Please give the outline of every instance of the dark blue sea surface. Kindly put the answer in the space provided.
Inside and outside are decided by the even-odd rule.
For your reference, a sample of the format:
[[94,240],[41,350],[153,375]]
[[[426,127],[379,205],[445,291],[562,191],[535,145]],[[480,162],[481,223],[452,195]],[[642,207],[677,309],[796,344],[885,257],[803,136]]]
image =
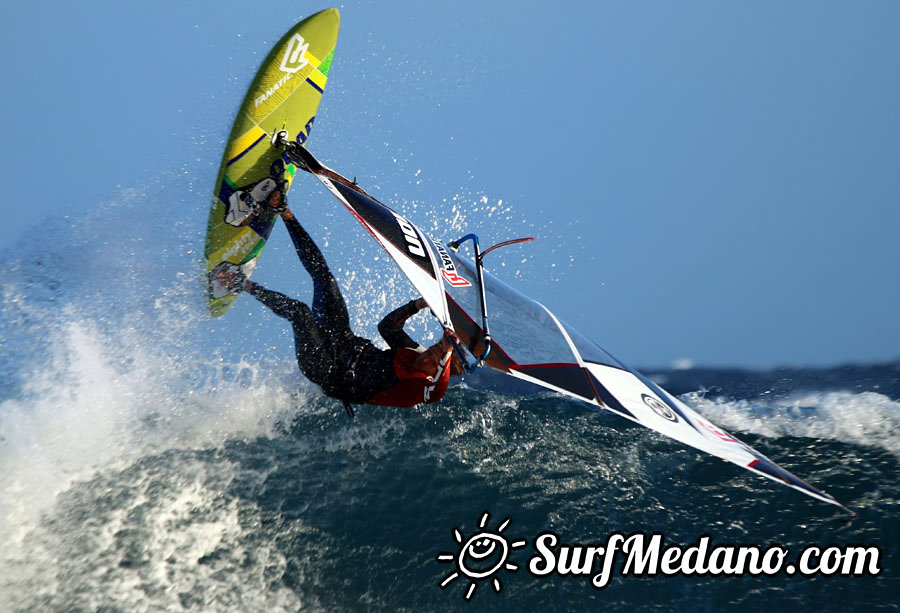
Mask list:
[[[717,424],[859,513],[851,522],[844,511],[575,401],[530,389],[494,386],[490,376],[474,377],[452,387],[441,404],[409,409],[359,407],[354,421],[298,374],[286,331],[246,302],[218,321],[205,318],[198,279],[197,227],[178,225],[165,252],[146,234],[119,236],[150,197],[144,192],[128,192],[81,224],[53,224],[43,229],[53,250],[21,246],[1,272],[0,521],[0,611],[471,611],[674,610],[859,611],[898,610],[900,589],[900,363],[816,369],[646,371],[654,379]],[[795,554],[808,544],[879,546],[879,576],[624,576],[616,572],[607,588],[595,590],[588,577],[534,577],[527,571],[535,537],[551,530],[566,544],[602,544],[612,532],[662,532],[667,542],[690,546],[707,533],[715,544],[782,545]],[[456,563],[435,559],[440,553],[458,558],[462,542],[484,529],[500,530],[504,536],[527,544],[509,552],[507,566],[483,580],[460,576],[441,589]],[[358,288],[357,299],[383,312],[381,284]]]
[[[219,444],[178,446],[139,456],[117,468],[100,468],[69,484],[23,532],[16,554],[5,560],[2,588],[14,610],[470,610],[566,610],[616,606],[642,610],[751,609],[892,610],[898,601],[898,450],[883,444],[795,434],[768,436],[737,430],[744,440],[838,498],[861,515],[851,522],[837,509],[574,402],[553,396],[516,397],[455,387],[442,405],[412,410],[361,408],[355,421],[344,418],[341,405],[309,393],[290,397],[284,419],[265,435],[227,437]],[[534,578],[526,570],[530,547],[510,555],[519,571],[499,573],[501,592],[484,582],[467,603],[465,577],[440,590],[438,585],[453,569],[435,560],[437,553],[459,551],[453,528],[468,536],[478,531],[483,511],[490,512],[489,528],[509,517],[508,536],[529,540],[550,529],[567,543],[596,544],[614,531],[661,531],[670,543],[691,544],[702,534],[710,534],[714,544],[780,544],[796,552],[809,543],[879,545],[883,571],[879,577],[615,577],[607,588],[596,591],[585,577]],[[868,400],[860,394],[821,389],[803,402],[803,420],[817,420],[817,410],[833,402],[863,412]],[[710,402],[741,407],[752,420],[753,405],[785,423],[797,418],[757,399],[723,398]],[[898,400],[877,397],[870,400],[896,412]],[[882,415],[883,424],[895,428],[891,443],[896,444],[896,416]]]

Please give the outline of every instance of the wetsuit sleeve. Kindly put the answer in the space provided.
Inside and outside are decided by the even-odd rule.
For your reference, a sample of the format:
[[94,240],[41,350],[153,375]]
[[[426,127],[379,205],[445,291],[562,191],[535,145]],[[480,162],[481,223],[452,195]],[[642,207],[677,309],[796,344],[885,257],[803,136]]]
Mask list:
[[293,321],[299,316],[300,308],[304,305],[301,301],[293,299],[280,293],[267,289],[256,283],[251,283],[245,291],[258,300],[280,317]]
[[416,306],[416,301],[414,300],[396,309],[384,317],[378,325],[378,331],[391,348],[396,349],[403,347],[413,349],[422,349],[421,345],[412,339],[403,329],[406,320],[411,316],[417,313],[419,310]]

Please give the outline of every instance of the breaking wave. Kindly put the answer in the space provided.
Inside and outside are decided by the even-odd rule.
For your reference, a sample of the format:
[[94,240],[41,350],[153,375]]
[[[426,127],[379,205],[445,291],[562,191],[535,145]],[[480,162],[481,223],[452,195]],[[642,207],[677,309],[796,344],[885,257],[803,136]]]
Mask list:
[[[240,301],[225,318],[206,318],[200,282],[202,232],[189,188],[177,178],[122,192],[77,220],[53,220],[41,225],[42,244],[24,240],[7,254],[1,276],[0,531],[7,539],[0,555],[0,602],[14,610],[276,610],[318,609],[466,610],[461,593],[436,587],[444,571],[433,556],[453,545],[453,528],[471,531],[484,509],[513,519],[510,529],[528,538],[548,528],[585,543],[615,530],[663,530],[669,538],[689,541],[708,530],[720,541],[799,544],[817,541],[880,542],[886,557],[900,555],[897,522],[900,398],[874,385],[862,390],[849,378],[844,384],[741,394],[720,377],[716,394],[691,387],[682,397],[706,416],[860,512],[862,519],[849,527],[832,529],[835,510],[611,416],[557,396],[497,393],[468,381],[453,387],[441,405],[404,409],[361,407],[355,421],[301,378],[292,356],[291,339],[282,323],[251,301]],[[601,593],[574,581],[539,581],[520,571],[502,594],[479,594],[482,606],[504,609],[627,603],[634,609],[693,606],[698,588],[721,603],[769,606],[800,590],[803,604],[827,609],[892,603],[887,582],[773,579],[766,590],[755,592],[751,578],[615,582]],[[380,254],[359,265],[362,244],[330,232],[332,213],[310,207],[305,212],[351,300],[357,331],[374,336],[374,320],[411,294]],[[276,233],[257,274],[274,288],[301,296],[308,289],[286,241]],[[164,205],[189,209],[165,233],[142,217]],[[419,337],[434,333],[423,317],[412,322]],[[765,374],[742,373],[747,376],[766,388]]]

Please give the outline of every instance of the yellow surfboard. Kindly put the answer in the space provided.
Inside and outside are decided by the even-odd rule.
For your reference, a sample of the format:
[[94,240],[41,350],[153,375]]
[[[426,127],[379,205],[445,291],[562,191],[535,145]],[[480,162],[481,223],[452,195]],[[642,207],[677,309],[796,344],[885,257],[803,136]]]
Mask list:
[[[238,265],[249,277],[277,219],[273,214],[263,219],[255,215],[238,225],[229,210],[240,199],[265,189],[273,183],[267,178],[286,181],[288,188],[296,171],[295,167],[272,142],[273,135],[285,129],[289,139],[302,144],[308,139],[329,74],[339,29],[340,17],[337,9],[326,9],[299,22],[281,38],[263,62],[252,82],[235,119],[218,174],[209,219],[205,247],[207,274],[225,261]],[[207,282],[208,308],[212,316],[223,315],[235,300],[235,295],[223,295]]]

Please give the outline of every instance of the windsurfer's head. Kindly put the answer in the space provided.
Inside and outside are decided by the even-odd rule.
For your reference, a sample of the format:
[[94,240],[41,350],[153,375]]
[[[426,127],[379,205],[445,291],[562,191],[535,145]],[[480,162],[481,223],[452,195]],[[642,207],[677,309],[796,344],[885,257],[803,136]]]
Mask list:
[[415,369],[425,373],[433,377],[437,376],[439,365],[445,354],[445,350],[442,342],[438,342],[419,354],[414,360],[412,365]]

